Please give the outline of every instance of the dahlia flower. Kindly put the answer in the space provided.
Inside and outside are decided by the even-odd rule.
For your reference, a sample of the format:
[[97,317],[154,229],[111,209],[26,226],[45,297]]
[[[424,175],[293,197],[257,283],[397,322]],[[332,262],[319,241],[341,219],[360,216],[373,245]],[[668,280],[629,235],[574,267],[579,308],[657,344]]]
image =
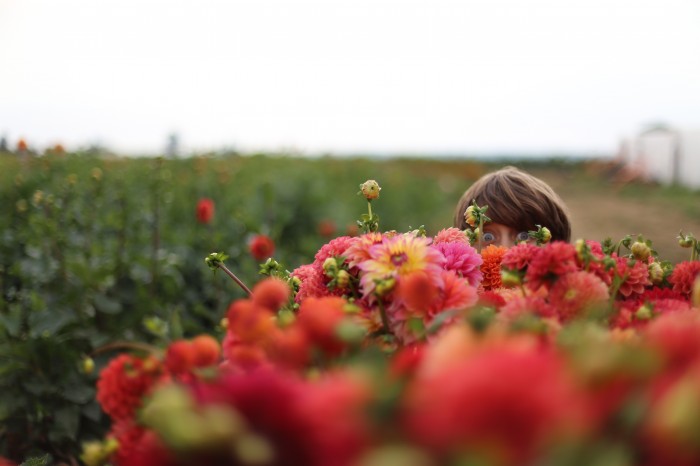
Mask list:
[[685,261],[676,265],[671,275],[668,280],[673,286],[673,290],[684,295],[684,296],[689,297],[693,289],[695,279],[700,276],[700,261]]
[[608,301],[609,297],[608,287],[602,280],[592,273],[583,271],[578,271],[563,275],[552,287],[549,294],[549,302],[556,310],[560,320],[564,322],[580,316],[582,312],[595,307],[602,306]]
[[541,248],[541,250],[531,261],[526,273],[526,280],[528,287],[532,290],[536,290],[543,285],[549,286],[561,276],[568,273],[578,270],[576,262],[576,251],[573,245],[560,241],[555,241]]
[[452,242],[458,242],[465,243],[469,244],[469,241],[464,231],[453,227],[440,230],[433,238],[433,244],[447,243]]
[[482,262],[481,269],[483,277],[481,284],[484,290],[489,290],[502,287],[501,274],[501,262],[503,257],[507,251],[507,248],[501,246],[489,245],[481,251]]
[[375,289],[377,282],[392,278],[397,278],[418,271],[425,271],[437,287],[442,285],[440,272],[445,262],[444,256],[437,250],[431,247],[429,239],[410,235],[399,235],[374,246],[369,249],[370,259],[359,264],[359,268],[364,272],[361,278],[361,285],[364,296],[370,295]]
[[442,242],[432,246],[443,254],[446,260],[444,268],[455,272],[466,279],[471,286],[476,286],[481,282],[482,276],[480,267],[483,262],[482,258],[473,247],[466,242]]
[[527,243],[520,243],[515,246],[508,249],[502,260],[502,266],[508,269],[515,270],[522,270],[526,269],[532,260],[541,249],[541,248],[533,244]]
[[623,280],[619,288],[619,292],[622,296],[627,297],[634,293],[639,294],[643,293],[646,287],[652,285],[649,278],[648,264],[642,261],[631,260],[621,257],[617,257],[614,253],[613,258],[616,262],[616,266],[614,273]]

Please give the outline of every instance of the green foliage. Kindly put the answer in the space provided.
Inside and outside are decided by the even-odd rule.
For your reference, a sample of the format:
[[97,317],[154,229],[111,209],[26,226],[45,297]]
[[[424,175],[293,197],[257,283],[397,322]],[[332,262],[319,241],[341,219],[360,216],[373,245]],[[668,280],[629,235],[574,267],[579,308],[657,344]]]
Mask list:
[[[162,346],[174,338],[214,332],[230,301],[244,295],[223,272],[213,276],[201,259],[212,251],[221,251],[207,262],[211,267],[224,260],[242,281],[251,285],[263,274],[290,280],[287,269],[312,261],[314,253],[329,239],[316,230],[322,219],[337,226],[336,236],[357,228],[353,221],[367,211],[367,202],[354,196],[359,181],[372,178],[382,179],[382,196],[372,206],[382,216],[382,229],[405,230],[407,225],[424,224],[431,233],[450,225],[452,208],[465,188],[486,170],[479,164],[468,162],[429,162],[418,160],[304,159],[258,155],[248,156],[199,157],[187,159],[112,159],[83,154],[35,157],[24,163],[9,153],[0,156],[0,353],[0,454],[21,461],[31,457],[35,462],[47,455],[59,462],[77,458],[81,442],[104,436],[108,421],[94,400],[97,373],[116,352],[100,349],[116,342],[144,342]],[[275,260],[261,267],[248,253],[248,239],[259,232],[270,236],[276,244]],[[212,198],[216,211],[210,224],[199,223],[194,215],[198,199]]]

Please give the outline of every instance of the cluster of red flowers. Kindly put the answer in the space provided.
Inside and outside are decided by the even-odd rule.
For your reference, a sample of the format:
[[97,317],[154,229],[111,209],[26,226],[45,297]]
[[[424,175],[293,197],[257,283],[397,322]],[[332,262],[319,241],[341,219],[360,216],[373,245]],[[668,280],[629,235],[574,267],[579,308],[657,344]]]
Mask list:
[[157,458],[168,458],[172,457],[163,443],[154,432],[150,431],[139,422],[138,413],[143,409],[144,401],[158,388],[174,382],[183,383],[198,379],[197,371],[218,365],[221,360],[220,346],[216,339],[208,335],[201,335],[191,340],[179,340],[171,343],[162,359],[151,353],[142,357],[129,354],[121,354],[113,359],[109,363],[101,372],[97,384],[96,398],[105,413],[109,415],[112,421],[112,427],[105,442],[91,455],[83,458],[86,464],[97,463],[110,459],[117,465],[139,465],[160,464],[160,459],[156,462],[150,462],[153,458],[149,455],[141,455],[146,451],[158,451]]
[[671,269],[652,255],[611,253],[595,242],[524,244],[508,249],[489,246],[478,254],[469,244],[463,232],[448,228],[432,238],[393,232],[334,238],[320,249],[311,264],[301,266],[286,278],[267,278],[256,285],[248,298],[235,301],[228,308],[222,358],[211,336],[171,343],[162,360],[121,355],[103,370],[98,387],[98,400],[114,421],[111,435],[120,445],[110,456],[115,465],[173,466],[177,464],[277,464],[342,465],[400,463],[409,458],[416,464],[441,464],[474,461],[493,465],[595,463],[611,458],[629,458],[632,465],[700,464],[700,297],[700,261],[682,262]]

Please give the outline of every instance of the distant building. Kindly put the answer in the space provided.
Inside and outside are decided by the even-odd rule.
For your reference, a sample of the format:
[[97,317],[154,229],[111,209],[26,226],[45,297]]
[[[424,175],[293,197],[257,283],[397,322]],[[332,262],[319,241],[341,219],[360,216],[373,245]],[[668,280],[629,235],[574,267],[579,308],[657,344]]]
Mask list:
[[642,132],[637,136],[623,142],[618,157],[622,162],[645,178],[665,184],[678,184],[692,188],[700,188],[700,130],[684,130],[672,128],[664,125],[658,125]]

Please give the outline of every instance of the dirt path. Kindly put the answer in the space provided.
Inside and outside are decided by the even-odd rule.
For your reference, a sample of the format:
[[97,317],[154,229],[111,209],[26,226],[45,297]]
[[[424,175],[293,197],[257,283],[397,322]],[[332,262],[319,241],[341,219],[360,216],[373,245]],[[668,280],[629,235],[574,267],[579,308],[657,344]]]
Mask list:
[[602,180],[592,185],[579,183],[576,177],[548,171],[534,173],[547,181],[560,195],[570,209],[572,222],[572,239],[581,238],[600,240],[610,237],[616,242],[628,234],[634,235],[641,234],[652,241],[661,258],[675,262],[689,259],[689,250],[678,247],[677,236],[681,229],[685,232],[692,232],[700,238],[700,218],[693,218],[667,200],[654,197],[650,190],[643,200],[624,195],[610,183],[606,183]]

